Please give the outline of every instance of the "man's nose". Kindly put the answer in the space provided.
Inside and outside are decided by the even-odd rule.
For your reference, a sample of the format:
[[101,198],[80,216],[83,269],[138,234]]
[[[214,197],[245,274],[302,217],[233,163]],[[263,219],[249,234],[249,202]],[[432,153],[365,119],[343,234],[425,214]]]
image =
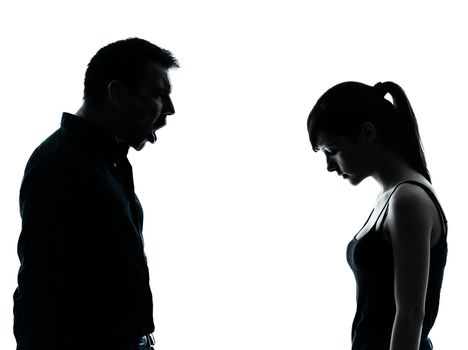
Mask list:
[[170,96],[167,96],[165,103],[164,110],[164,114],[167,115],[173,115],[175,112],[175,110],[171,99]]

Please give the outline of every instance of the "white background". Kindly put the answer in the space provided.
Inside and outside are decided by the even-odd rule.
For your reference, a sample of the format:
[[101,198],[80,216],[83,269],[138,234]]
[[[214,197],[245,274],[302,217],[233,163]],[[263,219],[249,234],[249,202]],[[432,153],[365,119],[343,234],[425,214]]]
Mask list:
[[334,84],[351,79],[371,84],[389,79],[404,87],[418,118],[432,180],[449,219],[449,254],[438,319],[430,335],[437,349],[465,349],[468,287],[464,267],[467,263],[466,174],[467,63],[466,40],[468,25],[461,1],[432,2],[390,1],[213,1],[40,1],[2,2],[0,10],[1,167],[0,292],[0,349],[14,349],[12,303],[19,263],[15,249],[21,226],[18,205],[18,194],[24,166],[32,150],[59,125],[62,111],[75,112],[81,105],[83,78],[87,63],[99,48],[118,39],[139,36],[174,52],[182,67],[171,73],[176,114],[168,119],[168,125],[158,132],[158,142],[139,153],[130,151],[137,191],[145,210],[145,235],[155,307],[156,336],[159,350],[350,349],[350,329],[355,307],[355,281],[345,259],[346,245],[368,216],[380,188],[370,179],[355,188],[325,169],[324,156],[311,151],[306,130],[306,117],[318,97]]

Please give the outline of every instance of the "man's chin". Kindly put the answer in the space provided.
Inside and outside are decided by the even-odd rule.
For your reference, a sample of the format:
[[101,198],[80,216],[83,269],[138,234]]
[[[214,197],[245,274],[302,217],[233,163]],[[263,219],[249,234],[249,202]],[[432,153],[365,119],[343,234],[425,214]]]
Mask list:
[[147,142],[154,144],[157,140],[157,138],[155,134],[153,134],[146,138],[142,141],[140,143],[136,143],[132,145],[132,149],[133,148],[137,151],[139,151],[143,149]]
[[132,149],[133,147],[136,151],[140,151],[145,147],[147,140],[144,141],[138,144],[132,145]]

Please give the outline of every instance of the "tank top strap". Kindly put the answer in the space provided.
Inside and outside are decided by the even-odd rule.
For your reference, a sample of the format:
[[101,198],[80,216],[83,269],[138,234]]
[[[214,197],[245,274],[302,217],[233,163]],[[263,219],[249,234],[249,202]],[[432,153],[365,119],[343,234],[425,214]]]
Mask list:
[[403,181],[399,183],[394,187],[387,200],[385,204],[382,208],[375,221],[374,225],[376,225],[382,215],[383,214],[384,214],[383,219],[384,220],[386,216],[387,212],[388,205],[390,201],[391,198],[397,189],[401,184],[405,183],[410,180],[406,180],[408,181]]
[[391,198],[399,186],[406,183],[410,184],[415,185],[423,189],[428,195],[437,208],[442,225],[442,230],[445,238],[447,234],[447,220],[444,212],[437,198],[432,190],[427,186],[420,182],[413,180],[404,180],[396,185],[392,191],[387,201],[382,210],[377,218],[376,224],[383,212],[384,214],[382,220],[385,220],[388,210],[388,206]]

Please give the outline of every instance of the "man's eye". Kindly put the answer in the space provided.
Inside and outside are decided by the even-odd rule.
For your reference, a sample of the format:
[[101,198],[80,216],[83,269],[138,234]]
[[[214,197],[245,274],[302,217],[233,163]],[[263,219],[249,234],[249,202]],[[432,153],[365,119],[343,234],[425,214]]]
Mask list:
[[157,90],[153,92],[153,96],[156,98],[162,98],[166,96],[167,94],[168,93],[164,90]]

